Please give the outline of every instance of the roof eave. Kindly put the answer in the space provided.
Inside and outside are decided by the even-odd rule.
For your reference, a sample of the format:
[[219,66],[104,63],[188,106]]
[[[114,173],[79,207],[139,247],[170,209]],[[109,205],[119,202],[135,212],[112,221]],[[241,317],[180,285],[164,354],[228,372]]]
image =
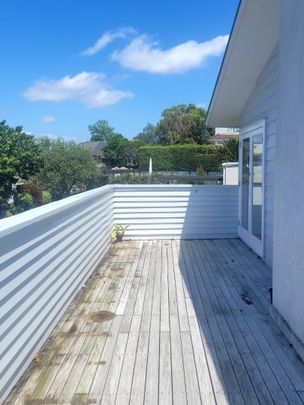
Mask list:
[[257,80],[271,55],[278,41],[279,17],[279,4],[278,0],[269,0],[266,2],[263,0],[242,0],[239,5],[227,47],[208,110],[206,121],[207,125],[211,127],[236,127],[240,126],[240,116],[256,84]]

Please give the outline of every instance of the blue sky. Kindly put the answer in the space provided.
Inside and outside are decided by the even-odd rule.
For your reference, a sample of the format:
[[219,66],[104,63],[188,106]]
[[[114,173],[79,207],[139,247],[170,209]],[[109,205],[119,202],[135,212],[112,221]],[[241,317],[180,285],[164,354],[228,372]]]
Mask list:
[[146,2],[140,1],[62,0],[3,0],[1,4],[0,27],[0,120],[4,119],[12,126],[23,125],[25,130],[36,135],[51,135],[83,141],[89,139],[88,126],[98,119],[106,119],[117,131],[130,138],[139,133],[147,122],[156,123],[164,109],[176,104],[192,102],[207,107],[209,102],[239,0],[193,0],[183,1],[175,0]]

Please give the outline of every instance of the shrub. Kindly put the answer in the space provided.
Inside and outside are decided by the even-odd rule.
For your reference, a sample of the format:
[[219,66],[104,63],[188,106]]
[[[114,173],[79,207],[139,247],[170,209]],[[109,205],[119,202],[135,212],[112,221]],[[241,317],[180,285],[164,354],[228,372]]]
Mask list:
[[28,210],[32,208],[35,206],[33,198],[30,194],[26,193],[19,193],[14,196],[14,204],[11,209],[11,210],[13,214],[17,214]]
[[42,203],[43,205],[46,204],[50,203],[52,201],[52,197],[51,193],[47,191],[43,191],[42,194]]
[[33,202],[35,206],[38,206],[42,204],[43,194],[42,188],[36,183],[34,182],[28,182],[24,184],[25,185],[21,188],[25,191],[24,192],[32,196]]
[[191,171],[195,171],[201,166],[206,171],[216,171],[221,170],[221,163],[225,162],[226,160],[225,152],[223,147],[219,145],[204,145],[188,144],[186,145],[162,146],[148,146],[139,148],[139,166],[141,170],[147,170],[149,166],[149,159],[152,158],[153,166],[153,170]]
[[88,190],[103,186],[107,184],[108,184],[109,178],[109,176],[102,170],[100,170],[97,176],[92,178],[88,180],[86,186],[86,190]]
[[224,163],[224,157],[218,154],[207,154],[203,155],[199,155],[195,156],[195,166],[196,168],[201,167],[206,172],[214,172],[221,171],[222,169],[222,163]]

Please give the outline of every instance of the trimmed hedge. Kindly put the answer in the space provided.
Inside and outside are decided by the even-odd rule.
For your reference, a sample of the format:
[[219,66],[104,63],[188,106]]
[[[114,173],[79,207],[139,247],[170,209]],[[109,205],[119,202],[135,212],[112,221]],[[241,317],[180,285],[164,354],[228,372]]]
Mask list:
[[195,171],[201,166],[206,172],[223,170],[221,164],[227,161],[225,149],[220,145],[204,145],[188,144],[186,145],[162,146],[147,146],[139,148],[139,168],[142,170],[148,170],[149,164],[149,159],[152,158],[153,170],[191,171]]

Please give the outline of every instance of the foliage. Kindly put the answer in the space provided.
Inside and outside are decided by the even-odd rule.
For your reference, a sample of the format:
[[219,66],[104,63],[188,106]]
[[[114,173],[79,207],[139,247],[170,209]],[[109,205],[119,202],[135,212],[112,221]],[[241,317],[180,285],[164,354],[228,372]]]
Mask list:
[[[102,120],[98,120],[95,124],[88,126],[91,134],[91,141],[101,140],[106,141],[106,145],[104,149],[104,157],[109,160],[111,166],[123,166],[138,167],[138,150],[140,146],[144,146],[145,142],[141,137],[130,140],[115,131],[114,128],[109,126],[108,121]],[[156,129],[149,123],[144,131],[149,136],[151,135],[152,127]]]
[[51,193],[47,191],[43,191],[42,194],[42,201],[43,205],[46,204],[50,203],[52,201],[52,197]]
[[203,145],[189,144],[187,145],[163,146],[153,146],[141,147],[139,150],[139,161],[140,169],[147,170],[149,165],[149,159],[152,158],[153,168],[155,170],[189,171],[196,171],[199,166],[206,172],[213,171],[217,171],[221,170],[221,165],[226,159],[223,146],[218,145]]
[[195,170],[200,167],[204,170],[202,171],[211,172],[218,172],[222,170],[222,165],[226,160],[224,156],[225,155],[218,153],[220,154],[204,154],[200,155],[200,154],[196,155],[194,161],[195,167],[196,168],[192,170]]
[[111,177],[109,179],[109,183],[112,184],[159,184],[161,181],[161,176],[155,173],[151,175],[143,176],[135,175],[130,173],[126,173],[119,176]]
[[23,187],[21,188],[25,191],[24,192],[32,196],[33,202],[35,206],[38,206],[43,204],[43,190],[36,182],[30,181],[26,183],[25,183]]
[[124,226],[119,224],[114,224],[113,226],[113,230],[111,234],[111,237],[114,243],[115,242],[119,240],[122,240],[123,236],[125,232],[128,228],[129,227],[128,225]]
[[12,193],[12,184],[17,182],[20,179],[27,179],[38,171],[41,164],[40,153],[40,149],[32,135],[24,133],[21,126],[14,128],[8,126],[4,120],[0,124],[0,217],[3,216],[4,211],[8,210],[8,204],[7,202]]
[[96,122],[88,127],[91,136],[90,141],[106,141],[109,137],[114,135],[115,133],[114,128],[110,126],[109,125],[107,120],[97,120]]
[[132,140],[128,140],[126,144],[125,145],[126,151],[125,149],[126,154],[125,155],[126,161],[126,165],[133,168],[138,168],[139,163],[138,159],[139,153],[139,148],[143,146],[144,146],[143,142],[139,140],[134,139]]
[[121,166],[138,167],[138,151],[141,146],[143,146],[142,142],[138,140],[129,140],[118,133],[110,136],[107,140],[107,144],[104,149],[104,154],[105,158],[109,159],[111,166]]
[[214,135],[214,130],[205,126],[206,111],[204,109],[193,104],[182,104],[180,105],[176,105],[163,111],[161,119],[157,125],[156,131],[159,136],[159,144],[164,145],[170,145],[194,143],[201,144],[207,143],[210,136]]
[[11,210],[13,214],[17,214],[25,211],[35,207],[34,199],[31,195],[27,193],[22,192],[20,193],[15,193],[14,198],[14,204],[11,208]]
[[86,185],[86,189],[88,190],[103,186],[107,184],[108,184],[109,177],[108,174],[106,174],[103,168],[98,168],[98,174],[87,181]]
[[196,170],[196,175],[201,177],[204,176],[205,172],[203,167],[202,166],[198,166]]
[[40,186],[36,183],[31,181],[17,187],[13,194],[14,198],[14,203],[11,209],[12,213],[17,214],[44,204],[51,202],[52,198],[50,193],[42,190]]
[[70,195],[72,191],[83,191],[92,180],[97,178],[99,174],[99,170],[94,160],[89,151],[82,148],[72,141],[65,141],[61,139],[53,140],[42,138],[40,142],[42,149],[43,166],[35,178],[38,184],[44,189],[50,192],[54,200],[60,199]]
[[225,153],[226,161],[229,162],[238,162],[239,154],[239,141],[236,139],[232,139],[228,141],[225,141],[223,144],[223,148],[225,149]]
[[144,145],[155,145],[159,143],[159,138],[157,134],[156,128],[157,127],[150,123],[148,123],[142,131],[141,133],[140,133],[135,137],[132,139],[139,141]]
[[[135,175],[131,173],[126,173],[119,176],[109,178],[109,183],[112,184],[204,184],[208,184],[208,180],[203,180],[196,176],[184,176],[186,177],[178,176],[173,176],[154,173],[151,175]],[[197,175],[204,175],[205,173]],[[212,180],[214,184],[214,177]],[[221,176],[218,178],[221,179]]]
[[104,149],[104,156],[108,159],[110,160],[112,166],[115,165],[125,165],[127,160],[127,149],[128,139],[124,137],[120,134],[112,134],[114,135],[110,135],[107,139],[107,144]]

